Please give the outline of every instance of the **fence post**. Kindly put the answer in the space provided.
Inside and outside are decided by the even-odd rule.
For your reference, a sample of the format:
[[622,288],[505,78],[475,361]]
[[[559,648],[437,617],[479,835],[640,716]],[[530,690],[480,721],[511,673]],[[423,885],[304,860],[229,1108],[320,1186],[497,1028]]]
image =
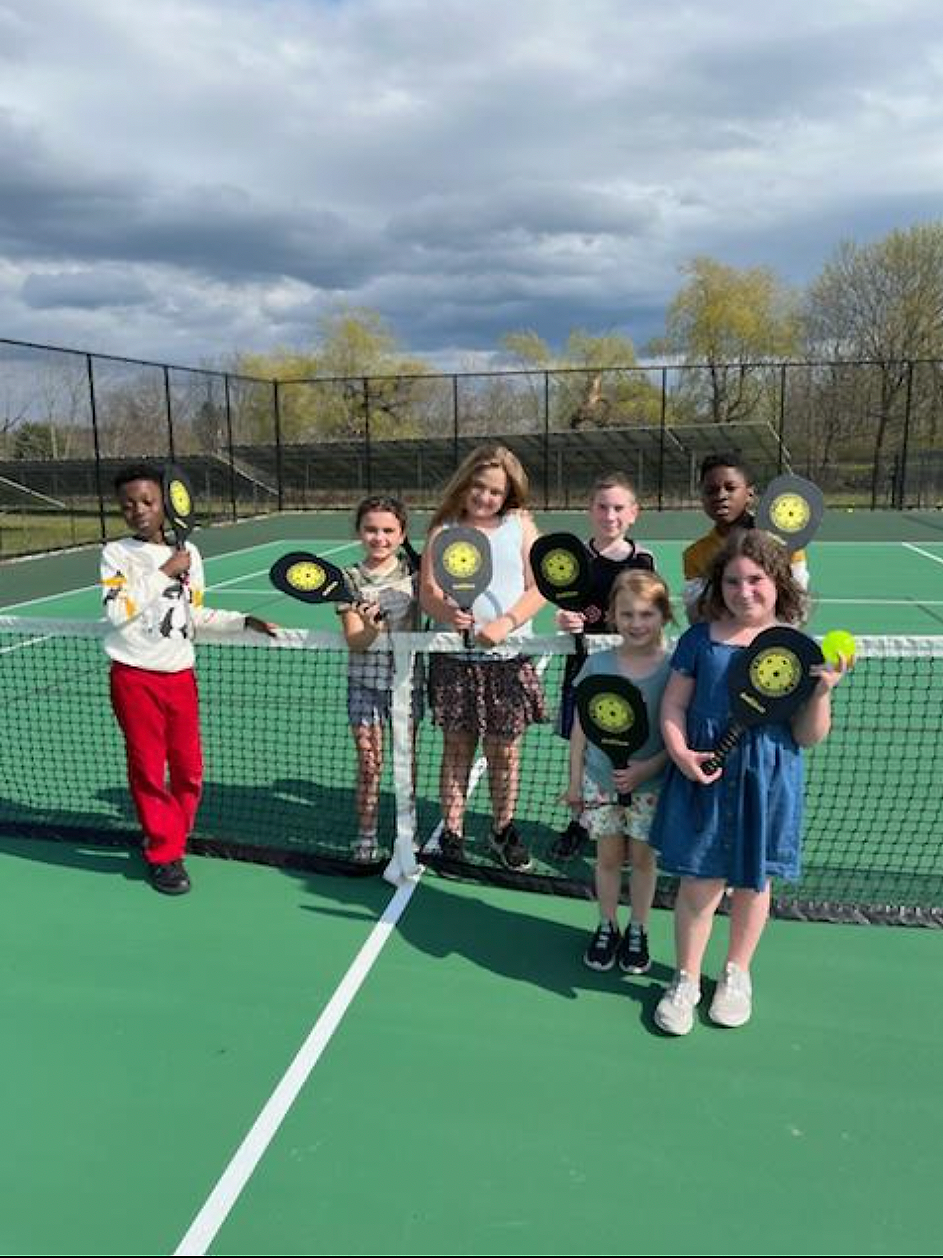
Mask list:
[[107,534],[102,479],[101,458],[97,417],[97,409],[94,379],[93,362],[91,354],[86,354],[87,373],[89,389],[90,411],[92,428],[96,483],[98,498],[100,526],[100,537],[103,544],[107,541]]
[[164,364],[162,370],[164,387],[165,405],[168,434],[168,449],[170,462],[176,461],[172,412],[172,408],[169,373],[168,365]]
[[458,375],[452,374],[452,398],[453,420],[453,470],[457,469],[459,464],[459,416],[458,393]]
[[364,376],[363,381],[364,425],[364,449],[366,480],[366,488],[368,495],[373,492],[372,450],[370,424],[370,400],[369,377]]
[[543,473],[544,495],[544,510],[549,510],[550,500],[550,436],[549,411],[550,407],[549,394],[549,372],[544,370],[543,442]]
[[283,483],[280,402],[279,380],[273,380],[273,412],[276,458],[277,509],[280,513],[283,509],[284,500]]
[[664,473],[667,407],[667,368],[663,366],[661,370],[661,405],[659,439],[658,474],[657,507],[660,512],[663,508],[664,498]]
[[784,466],[784,443],[786,399],[786,376],[787,366],[784,362],[780,367],[780,388],[779,409],[777,474],[782,475]]
[[909,360],[907,366],[904,419],[901,450],[900,455],[896,505],[898,509],[903,510],[905,506],[909,436],[912,405],[913,375],[914,366],[913,361]]
[[231,515],[234,522],[238,519],[236,501],[236,487],[234,453],[232,435],[232,424],[230,386],[229,375],[227,371],[224,375],[224,393],[227,448],[229,463],[229,471]]

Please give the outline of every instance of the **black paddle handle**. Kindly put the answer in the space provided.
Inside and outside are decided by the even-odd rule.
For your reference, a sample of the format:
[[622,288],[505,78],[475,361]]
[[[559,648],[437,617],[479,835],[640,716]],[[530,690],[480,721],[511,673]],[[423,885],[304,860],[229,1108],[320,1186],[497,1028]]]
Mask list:
[[356,598],[351,598],[351,607],[364,619],[365,617],[364,613],[370,609],[376,607],[378,608],[377,620],[384,623],[387,619],[387,613],[378,607],[378,603]]
[[744,731],[745,727],[734,722],[727,730],[716,747],[710,759],[702,763],[702,771],[706,774],[711,774],[722,768],[727,756],[739,740]]
[[[467,650],[471,650],[475,648],[474,631],[474,626],[473,626],[462,631],[463,643]],[[460,603],[456,599],[456,604],[461,611],[466,612],[471,612],[472,608],[472,604],[467,605]]]
[[[175,524],[172,529],[174,537],[174,549],[183,553],[186,549],[187,530],[178,528]],[[177,576],[176,581],[182,592],[189,583],[189,571],[185,571]]]
[[[634,792],[630,791],[617,792],[617,803],[621,806],[627,807],[631,804]],[[623,763],[618,765],[612,762],[613,770],[627,768],[629,764]]]

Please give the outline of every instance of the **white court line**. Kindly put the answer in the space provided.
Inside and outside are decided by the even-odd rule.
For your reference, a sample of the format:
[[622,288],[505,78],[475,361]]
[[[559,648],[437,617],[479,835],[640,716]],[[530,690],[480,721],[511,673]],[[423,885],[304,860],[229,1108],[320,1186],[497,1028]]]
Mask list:
[[[849,547],[864,548],[874,547],[895,548],[913,544],[898,540],[894,541],[890,540],[867,539],[857,540],[828,540],[814,539],[808,545],[809,550],[814,554],[824,548],[845,548]],[[660,545],[678,545],[687,546],[691,544],[692,538],[649,538],[635,537],[636,542],[655,549]],[[929,545],[939,544],[943,543],[930,542]]]
[[33,638],[0,649],[0,654],[4,654],[29,647],[50,640],[55,635],[51,634],[45,634],[38,637]]
[[859,604],[871,606],[899,606],[912,607],[943,606],[943,600],[928,600],[915,597],[907,599],[876,599],[854,598],[839,598],[819,597],[813,599],[816,606],[837,604],[848,605],[854,605]]
[[926,558],[938,563],[943,564],[943,556],[939,556],[928,551],[912,543],[901,543],[906,548],[915,552]]
[[408,904],[418,884],[417,879],[407,882],[397,890],[303,1044],[176,1249],[174,1255],[204,1255],[225,1221],[253,1172],[366,978]]
[[[284,541],[273,541],[240,548],[213,557],[204,557],[204,567],[224,560],[233,556],[274,546],[281,548],[292,547],[311,549],[317,547],[325,542],[333,542],[337,539],[308,539],[301,541],[288,539]],[[98,589],[98,582],[81,587],[75,587],[52,594],[5,605],[0,608],[0,614],[6,614],[16,609],[56,600]],[[337,547],[338,551],[356,543],[352,541]],[[265,569],[248,575],[258,575],[269,570]],[[322,553],[335,553],[333,550]],[[208,587],[207,589],[220,587]]]
[[[421,864],[418,877],[410,880],[398,889],[300,1049],[179,1244],[173,1255],[205,1255],[297,1097],[404,912],[425,871]],[[471,797],[485,771],[486,761],[482,755],[475,763],[469,776],[466,800]],[[423,847],[437,843],[442,827],[441,820]],[[541,676],[551,659],[546,655],[535,667]]]
[[[885,599],[828,597],[817,597],[815,600],[816,606],[835,604],[849,605],[890,606],[912,607],[918,604],[922,606],[943,606],[943,600],[930,600],[914,598]],[[234,591],[236,595],[260,596],[271,592],[272,589],[250,588]],[[570,635],[561,631],[560,638],[564,639]],[[227,583],[220,583],[222,585],[208,588],[219,589]]]
[[[206,589],[207,593],[227,587],[260,575],[267,574],[270,570],[271,564],[265,568],[242,574],[237,577],[213,584],[207,584]],[[322,556],[326,557],[358,544],[356,541],[351,541],[317,552]],[[257,591],[255,592],[273,594],[273,598],[278,596],[278,591],[274,591],[272,586],[265,591]],[[284,548],[285,543],[279,543],[280,547]],[[238,593],[247,593],[250,591],[238,591]]]

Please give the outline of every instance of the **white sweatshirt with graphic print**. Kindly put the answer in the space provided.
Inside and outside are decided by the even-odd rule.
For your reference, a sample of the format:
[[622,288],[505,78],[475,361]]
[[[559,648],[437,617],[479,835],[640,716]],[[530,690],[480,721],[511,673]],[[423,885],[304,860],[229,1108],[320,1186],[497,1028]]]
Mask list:
[[194,662],[194,638],[197,631],[231,633],[244,629],[246,617],[242,613],[208,609],[203,606],[205,580],[202,559],[196,547],[190,542],[185,543],[192,560],[188,576],[183,583],[159,570],[174,552],[170,546],[129,538],[108,542],[103,548],[100,565],[102,594],[105,613],[113,628],[104,638],[104,649],[111,659],[131,666],[171,674],[192,667]]

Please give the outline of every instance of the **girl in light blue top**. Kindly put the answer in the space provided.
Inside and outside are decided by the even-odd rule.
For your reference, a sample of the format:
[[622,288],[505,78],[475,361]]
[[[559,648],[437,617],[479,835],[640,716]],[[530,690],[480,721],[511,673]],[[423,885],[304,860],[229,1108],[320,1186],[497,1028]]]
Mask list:
[[[649,716],[650,736],[625,769],[614,771],[607,755],[587,741],[578,713],[574,713],[570,742],[570,779],[565,799],[597,845],[595,881],[600,921],[583,959],[588,968],[607,971],[618,961],[623,972],[641,974],[650,968],[647,928],[657,880],[656,858],[647,841],[667,760],[659,725],[661,701],[670,670],[664,639],[665,626],[673,620],[669,592],[663,580],[653,572],[629,570],[618,575],[612,586],[606,619],[622,637],[621,646],[590,654],[574,683],[596,674],[624,675],[641,691]],[[620,936],[617,919],[623,865],[627,856],[630,861],[631,923],[624,936]],[[621,792],[631,792],[631,802],[623,807],[615,798]]]
[[[474,450],[462,463],[445,489],[443,501],[433,517],[423,557],[420,592],[422,606],[440,625],[462,632],[473,628],[477,648],[462,655],[432,654],[429,671],[429,692],[433,721],[443,729],[443,752],[440,773],[443,827],[438,845],[447,859],[462,859],[464,847],[463,826],[469,776],[479,738],[484,742],[494,819],[490,845],[506,868],[523,872],[531,867],[531,859],[513,824],[519,782],[520,742],[526,727],[545,718],[545,704],[540,682],[531,660],[504,640],[512,633],[529,633],[529,622],[544,601],[536,587],[528,556],[538,531],[527,509],[528,480],[517,457],[503,446],[482,446]],[[491,544],[493,575],[489,588],[477,598],[470,612],[463,611],[446,597],[434,578],[431,542],[439,532],[455,525],[476,527],[486,534]]]

